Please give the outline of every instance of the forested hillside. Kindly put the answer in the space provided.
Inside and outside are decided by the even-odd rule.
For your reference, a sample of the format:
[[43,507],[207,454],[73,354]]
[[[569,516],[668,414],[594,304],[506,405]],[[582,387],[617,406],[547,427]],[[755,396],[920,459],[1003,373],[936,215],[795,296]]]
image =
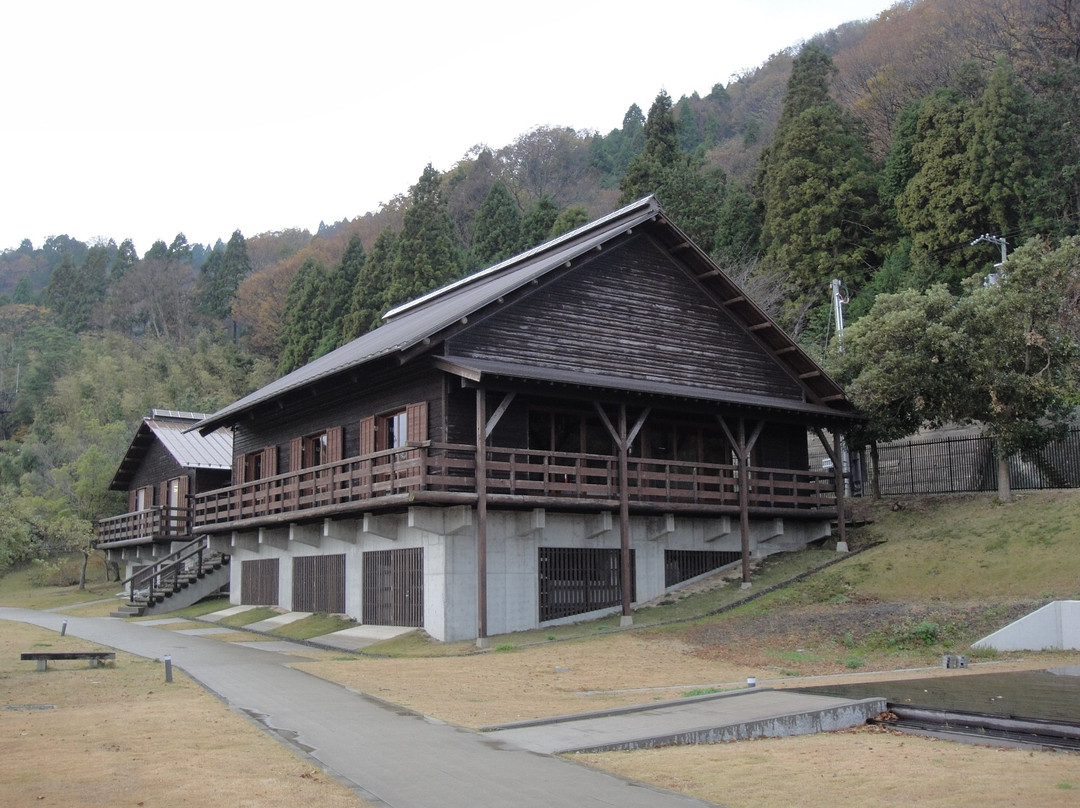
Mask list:
[[[846,355],[827,360],[874,420],[866,438],[888,438],[948,417],[1003,424],[1006,445],[1024,448],[1046,437],[1033,426],[1075,405],[1076,327],[1077,212],[1080,207],[1080,18],[1071,0],[909,0],[866,22],[852,23],[793,47],[700,97],[657,94],[647,111],[631,102],[620,127],[605,133],[539,126],[506,145],[477,145],[445,172],[417,165],[417,183],[377,211],[308,231],[224,235],[213,245],[189,244],[182,233],[139,252],[130,240],[83,244],[63,234],[0,254],[0,569],[10,562],[86,543],[91,520],[123,508],[106,487],[138,419],[154,407],[207,412],[371,329],[389,307],[542,242],[645,194],[655,193],[674,220],[812,352],[823,359],[833,327],[829,282],[841,279],[852,338]],[[949,327],[969,353],[940,341],[920,345],[925,364],[895,366],[908,382],[934,372],[934,381],[887,389],[871,372],[885,365],[878,324],[892,322],[892,346],[904,344],[898,320],[924,331],[966,305]],[[1001,259],[1018,248],[1028,295],[989,300],[979,283]],[[954,395],[974,367],[1006,367],[1008,379],[987,371],[978,400]]]

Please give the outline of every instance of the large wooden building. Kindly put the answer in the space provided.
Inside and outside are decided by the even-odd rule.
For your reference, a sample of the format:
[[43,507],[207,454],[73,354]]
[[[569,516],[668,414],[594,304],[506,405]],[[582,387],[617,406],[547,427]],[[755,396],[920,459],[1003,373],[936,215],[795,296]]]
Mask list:
[[816,430],[830,447],[853,414],[847,399],[821,369],[667,218],[651,196],[543,245],[390,311],[381,327],[207,417],[197,427],[203,432],[233,428],[233,484],[195,497],[194,521],[218,549],[231,555],[233,601],[349,615],[367,624],[419,626],[441,641],[481,637],[620,610],[629,621],[632,607],[721,567],[825,538],[838,514],[839,476],[808,468],[808,435]]

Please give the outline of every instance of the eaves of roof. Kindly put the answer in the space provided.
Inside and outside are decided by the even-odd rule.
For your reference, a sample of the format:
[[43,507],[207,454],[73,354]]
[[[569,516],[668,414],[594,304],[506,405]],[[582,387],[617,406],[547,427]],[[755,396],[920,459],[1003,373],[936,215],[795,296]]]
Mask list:
[[828,421],[860,419],[858,415],[802,400],[756,395],[715,389],[672,384],[657,381],[578,372],[548,367],[467,357],[446,356],[435,359],[435,365],[444,371],[479,384],[486,379],[507,379],[599,390],[613,390],[655,398],[664,398],[731,405],[735,409],[760,409],[809,416]]

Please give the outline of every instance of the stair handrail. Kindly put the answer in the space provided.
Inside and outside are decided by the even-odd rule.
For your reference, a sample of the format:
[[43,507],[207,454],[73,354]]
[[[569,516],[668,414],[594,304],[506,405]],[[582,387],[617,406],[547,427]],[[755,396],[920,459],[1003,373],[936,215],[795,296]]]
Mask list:
[[209,536],[202,535],[165,557],[150,565],[139,570],[120,583],[128,586],[128,602],[135,602],[135,591],[146,583],[152,601],[153,591],[171,578],[173,591],[177,591],[179,587],[178,578],[184,567],[184,563],[193,557],[197,559],[196,569],[201,569],[205,555],[209,550]]

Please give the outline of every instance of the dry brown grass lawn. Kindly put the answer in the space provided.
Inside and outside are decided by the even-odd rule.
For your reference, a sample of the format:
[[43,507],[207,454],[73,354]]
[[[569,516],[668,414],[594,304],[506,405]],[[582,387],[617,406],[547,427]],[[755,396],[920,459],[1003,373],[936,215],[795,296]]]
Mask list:
[[[715,648],[701,648],[660,632],[643,631],[456,657],[402,658],[367,657],[300,663],[295,666],[321,677],[457,725],[474,728],[495,724],[678,698],[690,691],[705,688],[732,689],[744,686],[748,677],[754,676],[760,685],[782,688],[853,681],[940,675],[939,658],[927,653],[892,658],[893,669],[849,671],[839,661],[810,663],[812,676],[787,676],[760,666],[761,652],[757,644],[719,654]],[[1080,653],[1045,653],[1008,656],[951,673],[960,676],[992,671],[1032,669],[1080,664]]]
[[631,752],[573,756],[581,763],[734,808],[774,808],[788,805],[803,808],[854,808],[858,806],[924,806],[928,808],[1004,808],[1009,805],[1030,808],[1075,808],[1080,797],[1080,755],[1073,753],[998,749],[937,740],[868,728],[847,732],[700,746],[687,746]]
[[88,808],[126,806],[211,806],[289,808],[304,804],[342,808],[361,808],[368,803],[233,711],[177,670],[173,684],[165,684],[162,664],[119,652],[114,665],[91,669],[82,661],[53,662],[46,672],[37,672],[35,663],[20,661],[19,652],[34,650],[93,650],[97,647],[80,639],[17,623],[0,620],[0,803],[7,808],[48,806]]

